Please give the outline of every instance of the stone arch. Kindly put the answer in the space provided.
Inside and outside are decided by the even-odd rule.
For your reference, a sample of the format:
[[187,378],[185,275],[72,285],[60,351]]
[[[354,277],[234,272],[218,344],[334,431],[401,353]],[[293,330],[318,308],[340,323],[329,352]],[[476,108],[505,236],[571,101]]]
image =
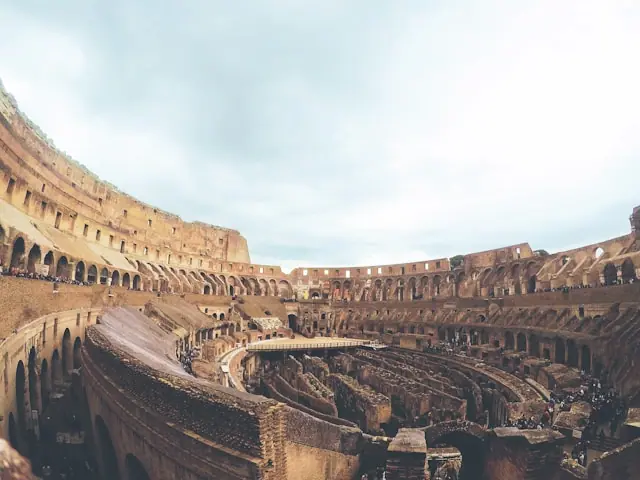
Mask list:
[[100,274],[99,283],[103,285],[107,284],[109,276],[109,272],[107,268],[105,267],[103,267],[100,272]]
[[117,286],[119,286],[120,280],[120,274],[118,270],[114,270],[112,273],[111,280],[112,285]]
[[288,317],[288,327],[295,332],[297,329],[297,316],[293,314],[289,314]]
[[51,366],[51,376],[53,386],[63,383],[63,371],[59,353],[58,349],[55,349],[52,355]]
[[85,281],[85,266],[84,262],[80,261],[76,264],[75,273],[75,280],[83,282]]
[[30,273],[35,273],[37,264],[41,263],[42,256],[40,247],[35,243],[30,250],[28,255],[27,262],[27,271]]
[[87,273],[87,282],[92,283],[96,283],[98,279],[98,273],[97,268],[95,265],[91,265],[88,270]]
[[527,345],[526,336],[522,333],[518,333],[516,337],[517,349],[518,351],[522,352],[526,352],[527,350]]
[[434,447],[438,445],[450,445],[457,448],[462,455],[462,465],[459,474],[459,480],[472,480],[484,478],[487,430],[474,422],[464,421],[445,421],[425,428],[425,434],[427,445]]
[[40,388],[42,400],[42,407],[44,412],[48,404],[50,395],[52,390],[51,385],[51,374],[49,370],[49,366],[46,358],[42,360],[40,371]]
[[80,337],[76,337],[74,341],[73,348],[73,367],[74,369],[78,369],[82,366],[81,353],[82,341]]
[[505,349],[508,350],[514,350],[515,345],[515,341],[514,336],[512,332],[506,332],[505,335]]
[[122,279],[122,286],[126,288],[130,288],[130,282],[131,284],[130,275],[127,271],[123,276]]
[[101,468],[104,478],[117,480],[121,478],[118,467],[118,461],[115,449],[108,429],[104,421],[100,415],[96,415],[94,422],[96,431],[99,451],[100,452]]
[[26,396],[26,379],[25,368],[21,359],[16,366],[16,395],[17,417],[18,442],[19,446],[18,451],[25,456],[27,452],[26,444],[27,434],[27,415],[29,414],[28,403]]
[[265,296],[269,294],[269,287],[267,281],[264,279],[260,279],[259,282],[258,281],[261,291],[261,295]]
[[604,280],[604,285],[613,285],[617,283],[617,270],[615,266],[611,263],[607,263],[604,268],[603,272]]
[[9,413],[9,440],[13,448],[18,451],[20,450],[20,443],[18,429],[13,413]]
[[415,277],[412,277],[408,280],[407,285],[407,290],[409,295],[409,299],[411,300],[415,300],[417,296],[417,281]]
[[272,296],[278,296],[278,291],[276,282],[274,279],[270,279],[272,280],[269,280],[269,284]]
[[529,338],[529,355],[536,357],[540,357],[540,346],[539,339],[536,334],[531,334]]
[[57,263],[55,273],[54,271],[55,276],[63,278],[69,278],[69,265],[66,256],[62,256],[58,259]]
[[37,355],[35,347],[31,347],[28,360],[28,373],[29,395],[30,405],[32,410],[37,410],[42,413],[41,382],[39,369],[37,363]]
[[573,339],[569,339],[567,342],[567,365],[574,367],[579,367],[579,354],[577,346]]
[[564,364],[565,362],[565,343],[563,339],[561,338],[556,338],[555,343],[555,363],[560,363]]
[[290,284],[285,280],[281,280],[278,284],[278,292],[280,297],[289,298],[293,297],[292,296],[292,289]]
[[134,275],[132,285],[133,290],[140,290],[141,286],[141,278],[138,274]]
[[43,264],[49,266],[49,275],[54,275],[55,273],[52,267],[54,263],[54,255],[52,251],[49,251],[45,256],[43,260]]
[[527,284],[527,293],[535,293],[536,289],[537,280],[537,276],[534,274],[529,277]]
[[63,377],[65,378],[69,376],[73,367],[73,358],[72,349],[70,329],[66,328],[63,335],[62,346],[62,359]]
[[140,460],[133,454],[130,453],[125,456],[126,480],[150,480],[149,476],[146,469]]
[[588,373],[592,372],[591,371],[591,351],[589,346],[584,344],[581,348],[581,369]]
[[13,244],[10,265],[11,268],[16,268],[21,269],[24,267],[25,245],[24,239],[21,237],[17,237]]
[[211,286],[209,284],[205,284],[204,287],[203,294],[206,295],[211,295]]
[[440,295],[441,277],[440,275],[435,275],[433,278],[433,283],[432,281],[433,289],[433,294],[436,296]]
[[636,281],[636,274],[635,267],[634,263],[631,258],[626,258],[623,262],[621,266],[621,276],[623,281],[627,283],[632,280]]

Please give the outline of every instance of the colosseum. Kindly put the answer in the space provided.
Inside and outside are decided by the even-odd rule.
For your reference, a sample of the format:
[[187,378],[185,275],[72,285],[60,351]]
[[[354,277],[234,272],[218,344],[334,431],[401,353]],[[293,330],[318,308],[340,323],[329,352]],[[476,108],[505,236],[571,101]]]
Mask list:
[[236,230],[197,222],[189,223],[125,194],[55,148],[45,134],[20,111],[14,98],[2,88],[0,95],[0,267],[3,395],[0,416],[3,464],[13,478],[44,478],[188,480],[212,479],[311,480],[321,479],[614,480],[640,479],[640,237],[640,206],[631,211],[629,234],[576,249],[548,254],[525,243],[455,257],[428,259],[403,264],[296,268],[287,274],[277,265],[252,264],[246,239]]

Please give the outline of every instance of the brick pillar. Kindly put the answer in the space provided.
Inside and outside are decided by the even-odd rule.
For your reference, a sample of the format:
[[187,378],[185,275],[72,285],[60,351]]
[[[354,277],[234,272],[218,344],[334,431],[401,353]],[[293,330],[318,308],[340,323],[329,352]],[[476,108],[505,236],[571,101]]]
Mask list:
[[403,428],[399,430],[397,435],[392,441],[388,448],[388,452],[386,468],[386,480],[424,480],[428,478],[427,453],[427,446],[424,432],[416,429]]

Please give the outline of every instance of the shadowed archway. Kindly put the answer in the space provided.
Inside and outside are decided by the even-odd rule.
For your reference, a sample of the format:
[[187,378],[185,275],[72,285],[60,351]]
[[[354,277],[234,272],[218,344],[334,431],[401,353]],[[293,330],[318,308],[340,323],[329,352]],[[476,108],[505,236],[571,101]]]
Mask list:
[[473,422],[463,421],[450,421],[439,423],[425,428],[425,433],[427,445],[431,447],[444,446],[452,446],[457,448],[460,452],[462,456],[462,465],[459,474],[458,480],[484,480],[485,476],[484,472],[486,452],[486,439],[487,431],[479,425]]
[[97,437],[100,460],[101,460],[101,470],[105,479],[114,480],[121,480],[116,452],[108,429],[103,419],[99,414],[95,418],[95,429]]
[[144,466],[136,456],[132,454],[127,454],[125,458],[125,464],[127,475],[125,480],[150,480],[150,477],[147,472]]

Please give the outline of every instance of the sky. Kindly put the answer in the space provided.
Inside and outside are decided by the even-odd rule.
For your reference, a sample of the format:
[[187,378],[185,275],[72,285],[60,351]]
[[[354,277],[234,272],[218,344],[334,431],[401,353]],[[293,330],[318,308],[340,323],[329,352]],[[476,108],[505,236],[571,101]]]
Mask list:
[[629,233],[629,214],[640,201],[640,1],[512,1],[264,0],[256,2],[145,0],[56,0],[3,0],[0,5],[4,41],[0,42],[0,78],[24,110],[61,148],[102,178],[139,199],[189,220],[198,220],[237,229],[248,239],[252,262],[285,267],[370,265],[406,262],[453,256],[524,242],[554,252]]

